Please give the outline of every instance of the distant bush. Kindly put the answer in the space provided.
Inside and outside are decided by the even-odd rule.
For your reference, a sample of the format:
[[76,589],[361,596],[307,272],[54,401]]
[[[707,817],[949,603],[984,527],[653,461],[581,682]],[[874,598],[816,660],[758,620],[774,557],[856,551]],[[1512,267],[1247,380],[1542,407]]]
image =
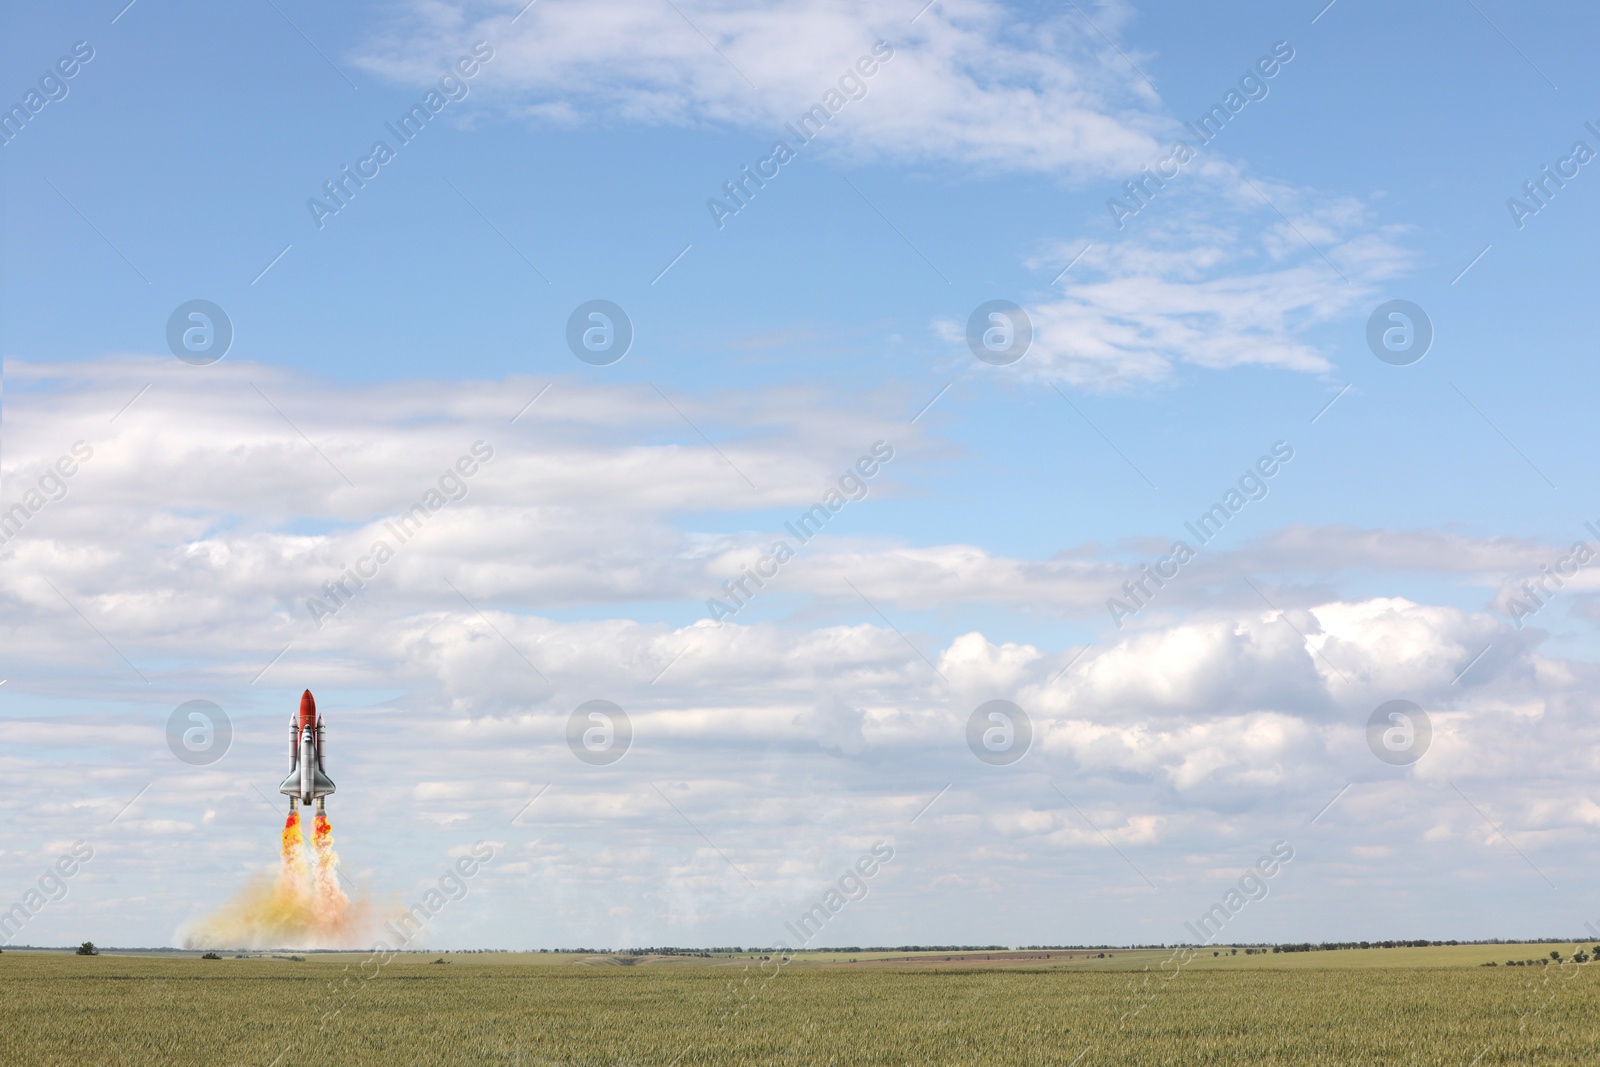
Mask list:
[[91,956],[100,954],[92,941],[86,941],[77,948],[76,954],[83,956]]

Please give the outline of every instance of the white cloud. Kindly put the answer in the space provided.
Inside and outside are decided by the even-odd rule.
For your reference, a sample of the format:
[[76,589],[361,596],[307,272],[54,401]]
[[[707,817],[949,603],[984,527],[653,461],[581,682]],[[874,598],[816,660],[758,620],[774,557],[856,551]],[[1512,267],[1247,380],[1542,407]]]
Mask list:
[[[1344,319],[1373,300],[1379,283],[1400,273],[1412,261],[1395,228],[1379,226],[1360,204],[1257,179],[1255,183],[1273,202],[1264,204],[1238,168],[1217,163],[1191,177],[1192,187],[1152,202],[1110,243],[1098,236],[1059,242],[1029,262],[1035,268],[1068,262],[1090,247],[1061,279],[1063,294],[1039,298],[1026,308],[1034,323],[1035,343],[1020,368],[1034,376],[1088,388],[1111,389],[1164,381],[1182,364],[1214,370],[1253,365],[1321,375],[1333,369],[1327,355],[1304,336],[1315,327]],[[945,322],[938,329],[948,341],[961,341],[966,324]]]
[[[784,621],[669,622],[638,604],[697,603],[754,536],[696,531],[683,512],[759,513],[809,504],[866,442],[889,435],[912,457],[928,443],[887,428],[873,411],[779,389],[734,406],[684,399],[737,464],[760,475],[752,491],[653,394],[556,382],[532,419],[507,420],[541,382],[339,386],[243,363],[176,375],[141,360],[7,370],[30,394],[8,410],[6,501],[14,500],[73,439],[93,439],[96,454],[0,553],[9,672],[6,719],[0,772],[33,784],[29,810],[47,841],[92,833],[98,855],[58,918],[64,932],[116,886],[98,872],[169,869],[199,848],[212,866],[132,907],[160,932],[176,926],[173,909],[227,896],[240,869],[270,859],[280,814],[271,793],[282,774],[282,722],[300,685],[312,685],[330,716],[338,834],[354,865],[370,867],[396,826],[430,847],[516,831],[477,905],[488,914],[537,885],[555,925],[527,935],[533,942],[704,941],[723,922],[727,942],[770,942],[791,902],[815,893],[816,874],[849,862],[859,839],[908,841],[906,886],[942,879],[983,892],[1106,852],[1104,833],[1162,885],[1174,847],[1259,848],[1292,806],[1306,820],[1346,782],[1358,782],[1339,809],[1369,846],[1424,847],[1488,847],[1448,781],[1483,799],[1509,828],[1567,844],[1594,832],[1593,668],[1548,654],[1491,613],[1394,597],[1306,596],[1265,585],[1288,615],[1262,609],[1234,577],[1263,562],[1273,574],[1434,572],[1486,587],[1544,553],[1537,543],[1454,534],[1294,528],[1195,561],[1192,581],[1121,632],[1108,626],[1064,675],[1077,650],[965,623],[942,638],[834,614],[852,582],[888,615],[998,604],[1097,620],[1122,568],[1093,545],[1038,562],[996,556],[977,546],[818,539],[773,592],[811,605]],[[311,596],[475,439],[493,436],[497,454],[358,597],[320,630],[298,614]],[[165,748],[166,714],[197,694],[217,699],[235,716],[236,749],[213,770],[180,765]],[[1412,772],[1395,772],[1366,751],[1364,721],[1377,704],[1398,695],[1421,702],[1435,722],[1434,749]],[[966,715],[994,696],[1017,700],[1035,721],[1035,750],[1014,768],[982,767],[964,747]],[[596,695],[622,703],[634,722],[635,748],[613,769],[583,766],[565,748],[566,715]],[[1375,798],[1398,773],[1422,812],[1405,823]],[[373,875],[381,886],[408,885],[437,866],[428,853]],[[254,380],[357,485],[353,489],[249,386]],[[152,679],[145,688],[85,619]],[[109,417],[153,376],[157,384],[113,424]],[[872,492],[896,492],[893,464]],[[1530,767],[1559,788],[1529,786]],[[1470,675],[1452,680],[1489,643]]]
[[[856,408],[784,388],[728,406],[712,396],[678,401],[759,488],[753,489],[653,391],[556,382],[532,416],[508,420],[542,382],[340,386],[247,364],[219,365],[203,376],[172,373],[152,360],[41,368],[13,362],[8,373],[33,391],[9,412],[4,505],[15,503],[76,440],[92,441],[94,454],[0,551],[11,646],[42,664],[88,663],[129,674],[76,610],[137,664],[182,657],[226,672],[256,671],[288,643],[343,673],[379,646],[405,650],[404,660],[442,678],[470,677],[508,650],[451,585],[492,616],[529,624],[524,650],[543,670],[653,676],[692,644],[690,658],[734,664],[766,638],[611,619],[603,605],[651,602],[702,615],[704,601],[783,533],[769,509],[804,511],[875,438],[893,439],[901,456],[872,481],[873,499],[896,494],[900,475],[929,444],[875,412],[898,407],[865,397]],[[813,601],[829,609],[861,595],[895,610],[965,610],[977,605],[1006,605],[1106,625],[1106,598],[1118,594],[1128,565],[1096,545],[1037,560],[996,556],[974,544],[910,544],[830,533],[803,548],[759,597],[783,611]],[[1331,593],[1346,574],[1451,572],[1463,585],[1492,588],[1559,552],[1531,541],[1444,533],[1295,526],[1229,552],[1204,551],[1143,615],[1164,625],[1184,611],[1250,602],[1241,574],[1326,575]],[[1039,652],[1019,646],[994,656],[959,639],[944,655],[947,676],[1003,687]],[[465,498],[443,505],[403,544],[390,523],[428,494],[476,441],[492,442],[495,457],[448,484]],[[1299,621],[1338,670],[1355,677],[1369,670],[1364,649],[1344,649],[1341,617]],[[1238,682],[1263,647],[1291,632],[1280,626],[1277,636],[1228,637],[1233,651],[1210,666]],[[353,597],[330,590],[381,538],[395,554]],[[681,520],[683,512],[764,513],[751,532],[711,534]],[[819,627],[810,639],[844,656],[861,635],[852,627]],[[523,610],[580,609],[597,621],[533,624]],[[643,635],[625,659],[607,652],[632,631]],[[155,384],[113,424],[108,417],[153,378]],[[260,394],[265,393],[318,445],[311,447]],[[1191,652],[1178,646],[1158,653],[1163,664],[1182,663]],[[581,643],[568,649],[557,633],[582,625]],[[316,622],[307,601],[342,609]],[[1428,669],[1459,670],[1455,652]],[[1162,675],[1131,670],[1145,686]],[[1185,676],[1172,692],[1202,681]],[[1430,634],[1418,648],[1443,646]]]
[[[954,0],[925,9],[913,23],[901,7],[850,0],[811,0],[774,7],[733,0],[675,7],[652,0],[598,0],[582,4],[536,4],[510,23],[520,4],[418,3],[364,50],[358,62],[377,75],[420,85],[431,81],[471,40],[491,40],[497,53],[473,90],[483,99],[543,124],[714,125],[800,144],[785,127],[818,102],[876,41],[888,41],[894,54],[871,78],[859,79],[863,98],[840,103],[817,143],[841,160],[943,165],[976,172],[1038,174],[1088,187],[1103,182],[1108,197],[1128,201],[1121,182],[1158,160],[1177,137],[1192,138],[1138,71],[1153,62],[1118,33],[1133,13],[1119,3],[1096,8],[1094,27],[1081,7],[1031,15],[988,0]],[[1410,266],[1396,228],[1379,225],[1363,202],[1247,175],[1243,167],[1209,148],[1117,230],[1054,243],[1029,265],[1054,270],[1094,244],[1068,276],[1065,290],[1028,303],[1036,333],[1023,373],[1087,388],[1111,389],[1167,380],[1179,364],[1212,369],[1258,366],[1322,375],[1331,369],[1330,357],[1305,334],[1373,302],[1378,284]],[[951,344],[964,344],[965,323],[940,321],[935,330]]]
[[[539,123],[713,124],[783,138],[798,147],[782,127],[818,103],[881,40],[894,54],[872,75],[827,125],[822,143],[853,158],[948,162],[971,167],[1103,176],[1135,169],[1150,159],[1158,143],[1154,93],[1122,57],[1110,51],[1078,13],[1062,9],[1032,17],[987,0],[949,0],[917,15],[915,7],[850,0],[812,0],[776,6],[741,0],[670,5],[648,0],[593,0],[580,4],[536,4],[511,23],[521,4],[417,3],[357,59],[372,73],[420,86],[432,82],[473,40],[488,40],[496,51],[474,91]],[[1101,27],[1114,31],[1127,12],[1115,7],[1098,13]]]

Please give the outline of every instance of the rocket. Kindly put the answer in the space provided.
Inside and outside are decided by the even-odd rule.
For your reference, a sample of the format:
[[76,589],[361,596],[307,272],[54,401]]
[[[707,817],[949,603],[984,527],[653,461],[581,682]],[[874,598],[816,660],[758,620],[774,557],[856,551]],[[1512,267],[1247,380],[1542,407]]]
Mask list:
[[302,695],[298,715],[292,717],[290,727],[290,742],[291,770],[280,786],[280,792],[289,796],[291,815],[300,803],[310,805],[315,799],[319,815],[324,811],[324,797],[335,792],[335,785],[325,773],[324,762],[324,724],[319,720],[313,695],[307,689]]

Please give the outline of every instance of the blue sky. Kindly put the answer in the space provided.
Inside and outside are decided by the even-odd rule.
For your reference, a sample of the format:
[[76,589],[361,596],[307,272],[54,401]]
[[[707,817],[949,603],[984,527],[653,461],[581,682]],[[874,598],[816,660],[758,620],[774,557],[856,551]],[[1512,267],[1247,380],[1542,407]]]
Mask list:
[[[327,11],[283,0],[231,9],[140,2],[11,12],[2,49],[7,107],[82,40],[94,54],[5,146],[3,507],[12,506],[80,438],[97,455],[0,552],[8,628],[0,761],[40,792],[10,799],[0,867],[18,892],[65,842],[102,833],[108,843],[69,897],[33,919],[27,939],[159,945],[272,856],[271,786],[281,777],[281,720],[307,685],[330,715],[346,871],[377,895],[407,898],[463,842],[497,840],[507,860],[429,935],[432,945],[762,944],[867,841],[895,839],[900,866],[824,943],[1167,941],[1274,839],[1301,848],[1273,902],[1238,918],[1246,940],[1577,933],[1600,907],[1573,887],[1600,822],[1590,741],[1598,584],[1583,570],[1520,628],[1510,598],[1600,519],[1583,429],[1595,376],[1586,300],[1597,201],[1589,163],[1520,227],[1505,203],[1582,140],[1600,151],[1589,16],[1560,5],[1193,5],[803,4],[440,4]],[[304,604],[478,439],[496,456],[348,610],[318,630]],[[710,630],[705,602],[880,439],[896,456],[732,623]],[[1280,440],[1295,456],[1146,609],[1118,629],[1105,603]],[[894,50],[824,130],[719,229],[706,204],[880,40]],[[1170,183],[1119,230],[1106,204],[1275,47],[1294,55]],[[451,101],[320,229],[307,204],[481,40],[494,52]],[[1035,723],[1034,749],[1012,767],[985,767],[963,742],[967,714],[992,697],[1017,701]],[[575,761],[562,738],[571,709],[598,696],[634,715],[634,751],[603,770]],[[209,769],[175,762],[162,732],[172,707],[211,698],[236,720],[234,748]],[[1398,771],[1366,750],[1367,715],[1395,697],[1429,710],[1433,749]],[[970,312],[993,298],[1023,306],[1038,335],[1011,366],[978,362],[962,337]],[[236,334],[222,362],[191,367],[166,350],[167,317],[191,298],[222,306]],[[572,309],[596,297],[624,307],[636,337],[620,363],[581,363],[563,340]],[[1367,317],[1393,298],[1423,307],[1436,333],[1425,359],[1391,367],[1366,346]]]

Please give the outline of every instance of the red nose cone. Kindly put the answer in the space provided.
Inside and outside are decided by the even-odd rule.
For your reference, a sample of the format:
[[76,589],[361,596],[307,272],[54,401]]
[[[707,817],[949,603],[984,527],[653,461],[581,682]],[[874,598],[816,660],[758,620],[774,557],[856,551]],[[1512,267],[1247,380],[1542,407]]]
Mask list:
[[303,693],[300,704],[299,721],[302,728],[316,725],[316,710],[314,698],[308,688]]

